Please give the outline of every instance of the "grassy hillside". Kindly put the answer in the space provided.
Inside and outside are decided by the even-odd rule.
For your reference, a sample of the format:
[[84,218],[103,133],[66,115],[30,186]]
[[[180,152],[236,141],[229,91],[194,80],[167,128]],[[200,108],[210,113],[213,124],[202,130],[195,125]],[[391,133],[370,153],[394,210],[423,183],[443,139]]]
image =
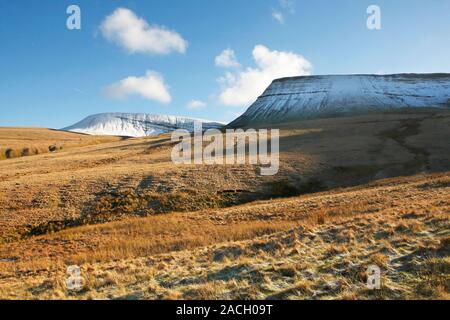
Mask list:
[[[283,125],[281,129],[280,154],[280,169],[278,175],[261,177],[256,166],[197,166],[193,165],[177,166],[173,164],[170,157],[172,146],[168,136],[153,138],[131,139],[107,138],[115,141],[64,149],[56,153],[0,161],[0,241],[10,241],[81,225],[118,220],[132,216],[145,216],[176,211],[187,212],[209,208],[221,208],[257,200],[297,195],[366,183],[374,180],[423,172],[437,172],[448,171],[450,163],[450,112],[434,113],[418,113],[411,114],[394,114],[315,120]],[[97,141],[98,137],[81,136],[85,143]]]
[[[40,129],[0,129],[0,145],[18,149],[33,145],[47,146],[63,142],[63,148],[55,152],[0,161],[0,298],[87,298],[91,297],[114,298],[375,298],[448,298],[448,236],[450,145],[450,111],[418,111],[406,113],[393,113],[304,121],[281,124],[280,169],[278,175],[262,177],[256,165],[228,166],[173,165],[170,155],[173,146],[168,135],[152,138],[126,139],[111,137],[94,137]],[[375,294],[364,290],[364,269],[370,261],[378,261],[386,276],[385,289]],[[79,264],[87,275],[88,283],[84,291],[74,295],[64,288],[65,267],[74,263]]]
[[64,149],[96,144],[111,141],[119,141],[118,137],[98,137],[48,129],[32,128],[22,128],[0,127],[0,160],[15,158],[20,157],[60,151]]
[[[160,215],[154,217],[127,219],[120,222],[77,228],[7,244],[0,247],[0,297],[5,298],[43,298],[86,299],[90,298],[193,299],[329,299],[450,299],[450,219],[450,175],[446,173],[390,179],[364,186],[298,197],[253,203],[222,210],[208,210],[183,214]],[[68,291],[64,286],[66,266],[74,263],[80,265],[86,282],[83,291],[75,293]],[[382,290],[370,291],[365,287],[366,269],[370,264],[376,264],[382,269]]]

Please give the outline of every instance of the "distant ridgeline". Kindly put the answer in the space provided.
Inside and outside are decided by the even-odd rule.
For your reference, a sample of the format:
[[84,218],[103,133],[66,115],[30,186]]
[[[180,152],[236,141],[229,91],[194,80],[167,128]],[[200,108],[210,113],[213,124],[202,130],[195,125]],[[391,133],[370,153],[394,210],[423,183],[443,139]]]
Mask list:
[[184,117],[164,115],[136,113],[104,113],[90,116],[75,124],[62,130],[95,135],[107,135],[120,136],[135,137],[156,136],[165,133],[169,133],[177,129],[185,129],[191,131],[193,130],[195,121],[201,123],[204,129],[220,128],[225,125],[222,123]]

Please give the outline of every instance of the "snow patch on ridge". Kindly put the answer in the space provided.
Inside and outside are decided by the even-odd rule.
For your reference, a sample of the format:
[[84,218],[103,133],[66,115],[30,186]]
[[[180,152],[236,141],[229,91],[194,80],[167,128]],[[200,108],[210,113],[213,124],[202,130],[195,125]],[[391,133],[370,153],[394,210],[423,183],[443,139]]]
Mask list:
[[450,74],[399,74],[397,75],[342,75],[320,76],[306,76],[290,78],[276,79],[257,100],[241,117],[234,121],[231,125],[243,125],[252,122],[268,122],[346,114],[357,112],[372,111],[397,108],[433,107],[442,108],[450,108]]
[[137,137],[156,136],[164,133],[168,133],[178,129],[184,129],[193,131],[195,121],[201,122],[204,130],[215,128],[220,128],[225,124],[218,122],[213,122],[205,120],[184,117],[152,114],[115,113],[103,113],[89,116],[81,121],[71,126],[67,127],[61,130],[94,135],[105,135],[118,136]]

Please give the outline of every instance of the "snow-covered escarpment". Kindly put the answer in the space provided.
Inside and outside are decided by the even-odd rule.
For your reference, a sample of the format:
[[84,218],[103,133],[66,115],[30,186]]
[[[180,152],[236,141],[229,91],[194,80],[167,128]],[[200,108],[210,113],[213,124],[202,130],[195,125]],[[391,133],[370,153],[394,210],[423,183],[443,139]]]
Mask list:
[[450,108],[450,74],[399,74],[395,75],[342,75],[320,76],[309,76],[286,78],[275,80],[248,110],[240,117],[231,123],[230,126],[242,126],[254,123],[270,123],[302,119],[341,115],[397,108],[435,107],[440,108]]
[[89,116],[81,121],[69,127],[62,129],[68,131],[94,135],[108,135],[134,137],[156,136],[157,135],[171,132],[177,129],[184,129],[193,131],[195,121],[202,123],[203,130],[214,128],[219,128],[223,126],[223,123],[209,121],[184,117],[150,114],[113,113],[104,113]]

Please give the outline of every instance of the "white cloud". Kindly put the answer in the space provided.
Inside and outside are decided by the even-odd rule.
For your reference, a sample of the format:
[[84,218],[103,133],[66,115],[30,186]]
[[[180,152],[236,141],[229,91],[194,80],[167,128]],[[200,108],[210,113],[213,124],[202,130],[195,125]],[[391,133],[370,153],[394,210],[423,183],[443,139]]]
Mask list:
[[137,77],[131,76],[110,85],[104,89],[104,92],[107,97],[115,99],[121,99],[131,95],[138,95],[149,100],[154,100],[166,104],[171,102],[171,96],[162,76],[158,73],[153,71],[147,71],[144,77]]
[[105,18],[100,27],[101,34],[108,40],[113,42],[123,47],[132,53],[167,54],[174,51],[184,53],[187,48],[187,41],[182,38],[177,32],[169,30],[164,27],[155,25],[151,25],[143,19],[138,17],[133,11],[125,8],[118,8],[112,14]]
[[266,47],[262,45],[256,45],[253,51],[253,58],[256,64],[257,68],[248,68],[234,72],[226,72],[224,76],[218,79],[222,87],[219,99],[222,104],[229,106],[247,106],[256,100],[256,99],[270,84],[274,79],[278,78],[294,76],[309,75],[312,73],[312,64],[302,56],[296,53],[279,51],[271,51]]
[[272,12],[272,17],[276,20],[281,24],[284,24],[284,17],[283,15],[280,11],[274,10]]
[[190,110],[197,110],[205,108],[208,105],[204,102],[199,100],[192,100],[187,104],[187,108]]
[[219,55],[215,57],[215,65],[220,67],[227,68],[239,67],[240,65],[236,58],[234,51],[230,49],[224,49]]

